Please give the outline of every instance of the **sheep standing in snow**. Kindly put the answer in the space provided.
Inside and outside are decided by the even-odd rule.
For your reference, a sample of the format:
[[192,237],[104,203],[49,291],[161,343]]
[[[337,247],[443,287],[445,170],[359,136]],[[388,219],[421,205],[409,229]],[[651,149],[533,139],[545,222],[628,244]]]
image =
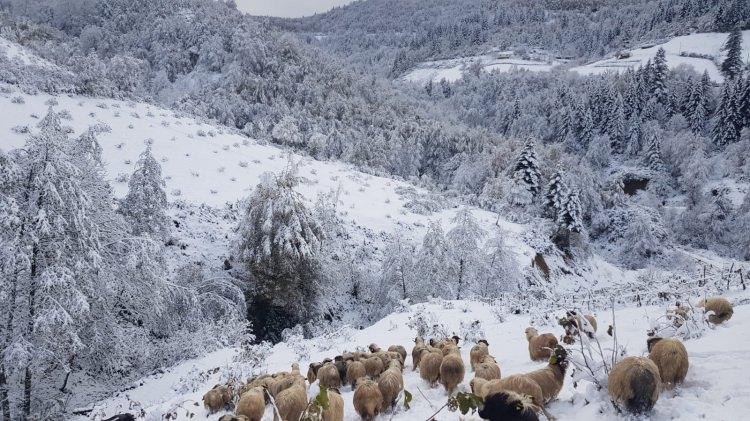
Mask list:
[[525,332],[528,343],[529,354],[532,361],[538,361],[550,358],[553,348],[559,344],[554,334],[548,333],[542,334],[540,335],[536,329],[532,327],[528,327]]
[[556,345],[550,358],[547,367],[523,375],[538,384],[542,391],[542,399],[541,404],[545,405],[552,400],[556,398],[563,386],[566,371],[569,364],[567,351],[562,346]]
[[420,377],[429,383],[430,387],[434,387],[440,376],[440,369],[443,358],[442,352],[432,352],[427,349],[422,351],[419,365]]
[[712,297],[714,298],[702,299],[697,306],[704,308],[705,313],[712,313],[707,316],[710,323],[716,324],[720,324],[731,319],[733,312],[733,306],[729,301],[722,297]]
[[307,388],[305,383],[305,379],[301,376],[296,376],[293,383],[290,387],[280,391],[275,399],[275,403],[282,420],[287,421],[298,420],[306,408],[308,403],[307,394]]
[[490,395],[485,401],[482,409],[479,410],[478,415],[483,419],[491,421],[539,421],[537,414],[538,409],[527,395],[523,395],[512,391],[504,391]]
[[230,404],[232,400],[232,394],[230,388],[224,385],[216,385],[204,395],[203,398],[204,405],[209,413],[213,413],[222,410]]
[[482,378],[487,380],[500,379],[501,377],[501,371],[499,366],[496,362],[492,356],[486,355],[475,367],[475,377]]
[[327,409],[323,410],[322,415],[323,421],[343,421],[344,411],[344,402],[339,390],[337,389],[328,389],[328,397],[329,405]]
[[383,360],[377,356],[374,355],[364,360],[364,365],[366,370],[366,374],[371,377],[375,378],[381,374],[384,368]]
[[559,324],[564,327],[566,334],[563,341],[567,344],[573,344],[580,333],[585,333],[589,338],[593,339],[597,330],[597,322],[593,315],[588,315],[580,316],[576,311],[568,311],[565,318],[560,319]]
[[310,363],[307,374],[307,379],[309,383],[309,384],[313,384],[317,379],[317,373],[319,369],[323,366],[323,363],[313,362],[314,363]]
[[347,383],[354,388],[355,384],[358,379],[367,375],[366,367],[363,362],[359,361],[352,361],[347,364],[347,371],[346,375]]
[[393,345],[388,348],[389,353],[390,352],[397,352],[401,357],[402,366],[404,363],[405,365],[407,355],[407,351],[406,351],[405,347],[404,347],[400,345]]
[[477,344],[470,350],[470,363],[472,370],[475,370],[475,366],[483,360],[485,356],[489,355],[488,344],[487,340],[479,340]]
[[335,365],[339,375],[339,380],[341,385],[346,384],[346,379],[347,363],[342,355],[334,357],[334,365]]
[[649,412],[658,401],[661,385],[659,370],[655,363],[648,358],[631,356],[624,359],[615,365],[609,375],[608,382],[608,389],[613,402],[619,407],[624,409],[633,414],[641,414]]
[[676,339],[655,337],[648,339],[647,343],[649,352],[649,357],[656,365],[659,371],[662,384],[667,388],[671,388],[685,380],[689,367],[688,353],[682,342]]
[[[476,378],[471,381],[471,389],[473,393],[482,398],[485,402],[493,402],[488,409],[480,413],[483,418],[491,420],[518,420],[513,415],[524,414],[533,420],[535,415],[541,411],[550,420],[555,419],[544,409],[544,395],[540,386],[530,378],[521,374],[507,377],[502,379],[488,380]],[[517,396],[523,396],[529,399],[520,406]],[[497,399],[492,397],[504,394],[509,395],[510,399],[505,398]],[[528,415],[529,411],[534,412],[534,416]],[[508,414],[506,418],[502,418],[503,414]]]
[[266,401],[266,397],[264,391],[261,387],[254,387],[246,391],[240,396],[235,409],[235,414],[239,417],[244,417],[248,421],[260,421],[262,418],[265,411]]
[[414,339],[415,345],[412,350],[413,371],[417,369],[420,363],[420,359],[423,351],[427,349],[424,340],[419,335]]
[[369,421],[373,420],[383,410],[383,397],[377,383],[370,379],[361,379],[356,382],[356,387],[353,399],[355,409],[362,419]]
[[396,399],[404,386],[402,371],[402,366],[398,360],[392,360],[389,365],[389,366],[380,376],[377,382],[378,386],[383,398],[383,407],[392,407],[395,403]]
[[450,349],[449,353],[443,357],[440,367],[440,381],[450,396],[454,392],[459,384],[463,381],[465,373],[465,367],[458,348],[458,347],[454,345],[448,349]]
[[334,363],[325,363],[318,371],[317,376],[321,387],[332,388],[339,388],[341,385],[341,379],[337,368]]

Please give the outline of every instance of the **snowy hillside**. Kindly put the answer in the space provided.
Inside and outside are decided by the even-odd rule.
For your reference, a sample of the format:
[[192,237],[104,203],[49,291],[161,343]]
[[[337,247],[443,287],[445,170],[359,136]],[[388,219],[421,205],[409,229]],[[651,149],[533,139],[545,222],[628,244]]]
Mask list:
[[[707,71],[713,81],[722,81],[723,77],[720,72],[718,67],[727,55],[722,48],[726,41],[727,33],[700,33],[676,37],[662,44],[653,45],[645,48],[634,48],[630,50],[631,57],[621,59],[615,58],[609,58],[573,68],[570,70],[586,75],[592,75],[610,72],[621,72],[627,69],[635,69],[640,66],[645,65],[647,61],[654,58],[659,48],[664,48],[669,68],[675,68],[681,65],[691,66],[698,74]],[[743,31],[743,52],[742,56],[745,63],[750,63],[748,54],[750,43],[750,31]]]
[[[193,412],[196,419],[217,419],[221,414],[207,415],[202,405],[194,405],[215,384],[233,378],[244,378],[266,372],[287,371],[293,362],[299,362],[303,370],[311,362],[365,347],[374,342],[382,347],[401,343],[410,354],[418,318],[438,324],[429,328],[449,335],[456,334],[466,340],[461,347],[463,361],[469,362],[469,351],[475,339],[488,339],[490,353],[496,357],[504,377],[512,374],[529,372],[542,367],[543,363],[530,362],[523,330],[532,324],[541,331],[562,335],[562,328],[554,322],[565,313],[562,308],[538,309],[519,315],[512,314],[513,308],[498,301],[491,305],[465,301],[441,301],[432,303],[414,305],[394,314],[363,330],[340,329],[324,337],[308,340],[297,338],[276,345],[259,356],[259,366],[242,361],[237,350],[223,350],[172,368],[164,374],[145,379],[134,388],[96,404],[92,416],[104,417],[126,410],[137,412],[143,410],[147,419],[158,419],[168,412],[176,413],[179,420]],[[734,317],[727,323],[708,330],[702,338],[684,341],[690,357],[690,369],[685,383],[674,390],[662,392],[650,421],[708,419],[718,421],[730,421],[750,409],[750,386],[744,376],[744,357],[750,350],[750,337],[740,334],[750,328],[750,293],[744,292],[729,296],[735,303]],[[616,413],[605,391],[598,391],[589,381],[579,381],[576,387],[568,377],[558,399],[547,408],[559,421],[622,420],[629,418]],[[666,310],[661,306],[619,308],[614,315],[620,344],[626,347],[628,355],[646,355],[646,331]],[[384,413],[378,420],[425,420],[446,401],[447,396],[442,387],[431,389],[413,370],[409,355],[404,373],[405,388],[414,395],[411,409],[406,412],[400,404],[394,413]],[[605,333],[607,326],[613,324],[612,313],[604,308],[593,312],[599,323],[597,338],[605,348],[612,347],[612,338]],[[352,403],[353,392],[346,385],[342,390],[345,403],[345,420],[359,420]],[[437,418],[444,420],[478,420],[477,416],[462,417],[444,410]],[[469,369],[459,389],[467,392],[473,376]],[[317,392],[317,382],[307,392],[312,398]],[[272,420],[271,410],[267,408],[264,420]]]

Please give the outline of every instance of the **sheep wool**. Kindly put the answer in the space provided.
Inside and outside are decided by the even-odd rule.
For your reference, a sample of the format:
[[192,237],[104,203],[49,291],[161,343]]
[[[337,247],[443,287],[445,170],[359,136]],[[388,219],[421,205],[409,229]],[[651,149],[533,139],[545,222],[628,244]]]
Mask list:
[[400,345],[393,345],[388,348],[389,353],[390,352],[397,352],[401,357],[402,366],[405,363],[407,355],[407,351],[406,351],[405,347],[404,347]]
[[304,378],[300,376],[295,378],[295,380],[292,386],[284,390],[280,391],[275,399],[275,402],[282,420],[286,421],[299,420],[308,403],[307,396],[307,391]]
[[429,383],[432,388],[435,385],[440,375],[440,368],[442,364],[443,357],[442,353],[437,353],[424,350],[421,356],[419,365],[420,377]]
[[380,375],[384,368],[383,360],[377,356],[372,356],[364,360],[364,363],[367,375],[374,378]]
[[470,363],[472,370],[475,370],[476,365],[480,363],[484,358],[485,356],[489,355],[488,345],[484,342],[480,342],[475,345],[470,351]]
[[344,411],[344,402],[342,397],[338,389],[328,389],[328,395],[329,405],[327,409],[323,410],[322,415],[323,421],[343,421]]
[[617,406],[624,409],[633,414],[641,414],[649,412],[658,401],[661,385],[659,370],[655,363],[648,358],[631,356],[624,359],[615,365],[609,375],[608,384],[608,390],[613,401]]
[[733,315],[733,306],[729,301],[722,297],[712,297],[714,298],[703,299],[698,303],[698,307],[702,307],[706,313],[712,312],[708,316],[709,323],[720,324],[729,320],[730,320]]
[[538,361],[548,359],[552,354],[552,349],[559,344],[554,334],[548,333],[539,335],[537,330],[532,327],[528,327],[525,332],[528,342],[529,355],[532,361]]
[[676,385],[681,383],[685,380],[689,367],[688,353],[683,343],[676,339],[668,338],[652,338],[647,341],[649,352],[649,358],[657,365],[662,383],[667,388],[672,388]]
[[392,360],[388,368],[380,376],[377,382],[380,391],[383,398],[383,407],[392,407],[395,403],[396,399],[404,386],[400,363],[396,360]]
[[450,396],[453,393],[459,384],[463,381],[465,373],[465,368],[461,356],[451,352],[451,353],[443,357],[440,367],[440,381]]
[[475,377],[482,378],[487,380],[500,379],[501,377],[501,372],[500,368],[498,364],[492,361],[484,360],[477,364],[475,368]]
[[367,375],[366,369],[364,363],[359,361],[352,361],[347,364],[347,370],[346,375],[347,383],[353,387],[354,387],[357,380],[358,379]]
[[243,417],[248,421],[260,421],[264,415],[266,405],[265,396],[263,389],[259,387],[254,387],[241,395],[235,409],[235,414],[239,417]]
[[318,370],[317,376],[321,387],[332,388],[339,388],[341,385],[341,379],[337,368],[334,363],[327,363]]
[[377,383],[369,379],[365,379],[359,382],[358,380],[353,399],[354,407],[358,414],[366,421],[371,421],[378,415],[379,415],[383,408],[383,397]]

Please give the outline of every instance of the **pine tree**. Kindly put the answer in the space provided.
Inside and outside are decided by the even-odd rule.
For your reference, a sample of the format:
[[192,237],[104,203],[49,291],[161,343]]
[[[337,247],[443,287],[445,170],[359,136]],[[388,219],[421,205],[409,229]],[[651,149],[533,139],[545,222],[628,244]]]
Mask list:
[[712,136],[715,143],[720,146],[725,146],[739,140],[742,124],[742,116],[739,115],[739,109],[735,84],[730,80],[726,80],[720,104],[716,114]]
[[651,92],[659,102],[666,103],[668,96],[668,92],[666,84],[666,81],[669,69],[667,63],[664,49],[660,47],[658,50],[651,68],[651,75],[650,80]]
[[742,34],[738,26],[731,31],[725,44],[723,50],[727,52],[727,57],[721,65],[721,73],[728,79],[735,79],[742,76],[743,63],[742,60]]
[[578,193],[574,190],[569,190],[565,202],[565,206],[561,210],[558,216],[559,227],[573,233],[580,233],[583,227],[582,220],[582,215],[580,199]]
[[578,138],[581,146],[585,148],[586,146],[590,144],[594,137],[595,133],[595,126],[592,112],[589,107],[585,107],[585,108],[581,117],[581,126]]
[[625,118],[624,103],[622,96],[618,92],[613,103],[612,117],[610,120],[606,131],[612,141],[612,146],[615,152],[622,153],[624,149],[624,144],[627,138],[626,122]]
[[167,198],[164,188],[165,184],[162,178],[161,166],[153,156],[149,145],[140,156],[133,174],[130,179],[128,193],[121,203],[120,211],[132,225],[132,232],[136,235],[146,235],[163,240],[168,236],[170,219],[164,214],[167,207]]
[[650,130],[647,136],[647,142],[646,157],[649,168],[654,171],[660,172],[664,170],[664,165],[663,161],[661,157],[661,151],[659,139],[657,134],[654,130]]
[[278,175],[266,173],[250,197],[237,228],[235,248],[239,260],[244,263],[256,280],[252,297],[252,311],[248,314],[260,339],[280,339],[279,335],[283,329],[292,327],[307,320],[314,313],[318,292],[318,267],[317,254],[322,235],[319,225],[305,206],[302,197],[293,189],[299,184],[295,169],[291,166]]
[[707,102],[704,96],[702,85],[696,84],[692,86],[685,112],[690,129],[697,134],[701,134],[705,131],[706,123],[708,119]]
[[745,128],[750,128],[750,74],[749,74],[743,85],[742,93],[739,100],[739,112],[743,119],[742,123]]
[[551,178],[547,186],[545,197],[544,212],[546,216],[556,221],[561,210],[564,206],[567,192],[567,187],[564,182],[562,176],[562,172],[558,169]]
[[416,283],[415,294],[421,301],[428,296],[440,296],[451,290],[450,278],[450,268],[447,261],[448,249],[444,232],[439,221],[431,221],[423,239],[422,246],[418,253],[415,268]]
[[456,280],[455,293],[456,299],[461,299],[461,294],[463,290],[467,288],[467,282],[476,278],[476,272],[479,268],[481,252],[480,247],[480,240],[484,237],[485,233],[481,228],[471,212],[468,208],[463,208],[456,213],[452,221],[454,227],[448,232],[446,237],[448,242],[448,253],[451,259]]
[[514,178],[516,178],[521,181],[532,195],[536,195],[539,191],[540,187],[539,183],[540,179],[540,171],[537,159],[533,140],[528,140],[520,154],[513,169]]

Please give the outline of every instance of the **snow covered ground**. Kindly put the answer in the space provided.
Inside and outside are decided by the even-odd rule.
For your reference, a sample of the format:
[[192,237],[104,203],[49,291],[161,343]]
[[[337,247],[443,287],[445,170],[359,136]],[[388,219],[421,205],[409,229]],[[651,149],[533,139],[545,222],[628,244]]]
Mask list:
[[[699,73],[706,71],[714,81],[723,81],[722,76],[717,65],[721,63],[725,57],[725,53],[721,50],[727,39],[728,33],[699,33],[676,37],[665,43],[652,46],[648,48],[635,48],[631,49],[632,56],[625,59],[609,58],[569,69],[584,75],[595,75],[610,72],[622,72],[630,68],[636,68],[645,64],[650,59],[654,58],[659,48],[664,48],[669,67],[674,68],[681,65],[691,66]],[[743,58],[747,64],[750,60],[748,53],[750,49],[750,30],[743,32]]]
[[[416,332],[413,321],[417,315],[437,322],[445,333],[476,338],[484,337],[489,341],[491,353],[497,358],[503,376],[532,371],[545,365],[529,361],[524,329],[532,324],[544,332],[552,332],[559,336],[563,330],[553,322],[564,314],[564,308],[532,315],[526,314],[516,315],[502,303],[488,304],[466,301],[443,301],[415,305],[393,314],[362,330],[343,328],[325,337],[308,340],[299,338],[275,345],[257,367],[235,360],[239,350],[222,350],[170,369],[167,373],[143,380],[142,384],[96,405],[95,416],[104,416],[127,410],[144,410],[147,419],[160,419],[163,414],[174,411],[181,420],[190,412],[195,414],[194,419],[216,419],[222,414],[208,415],[202,405],[194,405],[213,385],[233,377],[242,378],[262,372],[288,371],[292,362],[299,362],[304,373],[309,362],[365,347],[373,341],[382,347],[397,344],[405,346],[410,354]],[[685,341],[690,358],[690,369],[685,383],[674,390],[663,392],[651,416],[650,420],[735,420],[750,409],[750,384],[744,374],[744,358],[750,350],[750,337],[744,333],[750,329],[750,292],[738,292],[728,296],[735,304],[734,317],[726,324],[707,330],[702,338]],[[568,377],[559,396],[547,409],[560,420],[619,420],[628,418],[617,414],[604,390],[599,391],[588,381],[579,381],[576,388]],[[646,331],[655,318],[665,313],[665,306],[624,307],[614,311],[619,342],[627,347],[627,355],[646,355]],[[400,404],[395,412],[382,414],[380,420],[425,420],[447,400],[446,392],[440,387],[432,389],[413,371],[410,355],[404,372],[405,388],[414,395],[411,409],[406,412]],[[604,347],[612,346],[612,338],[605,333],[612,321],[612,312],[603,309],[594,312],[599,322],[597,337]],[[345,403],[345,420],[359,420],[352,403],[353,392],[346,385],[342,390]],[[479,419],[476,415],[463,418],[444,410],[438,420]],[[462,345],[462,358],[468,364],[472,340]],[[468,370],[460,390],[469,391],[469,382],[473,376]],[[317,393],[317,383],[308,389],[311,397]],[[468,328],[474,321],[479,321],[479,329]],[[272,420],[269,408],[264,419]]]
[[0,55],[4,55],[9,61],[17,61],[26,66],[38,67],[43,68],[61,70],[58,66],[40,57],[17,44],[2,37],[0,37]]
[[[484,72],[506,72],[518,69],[533,71],[548,71],[562,63],[556,61],[548,62],[537,60],[526,60],[512,56],[512,52],[500,52],[482,55],[420,63],[417,67],[404,75],[401,79],[413,83],[424,84],[429,81],[438,82],[444,79],[448,82],[454,82],[461,78],[477,62]],[[510,59],[505,57],[511,55]]]

